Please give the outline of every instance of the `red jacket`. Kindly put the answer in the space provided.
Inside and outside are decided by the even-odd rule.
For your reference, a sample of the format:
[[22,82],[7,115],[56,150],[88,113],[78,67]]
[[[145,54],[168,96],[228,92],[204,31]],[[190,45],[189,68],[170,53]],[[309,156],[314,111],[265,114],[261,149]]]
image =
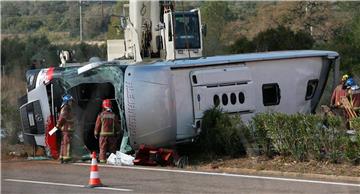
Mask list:
[[100,135],[101,136],[114,136],[114,135],[119,133],[121,129],[120,123],[118,117],[113,112],[105,110],[98,115],[96,122],[94,131],[94,135],[97,136],[99,133]]
[[337,86],[334,90],[332,94],[331,101],[331,105],[339,106],[341,104],[340,99],[342,96],[346,96],[347,95],[347,91],[346,90],[342,88],[342,84],[341,84]]
[[73,115],[72,110],[70,106],[71,105],[65,104],[67,105],[64,105],[60,112],[60,115],[58,120],[57,127],[61,129],[61,131],[67,132],[72,131],[74,131],[74,113]]

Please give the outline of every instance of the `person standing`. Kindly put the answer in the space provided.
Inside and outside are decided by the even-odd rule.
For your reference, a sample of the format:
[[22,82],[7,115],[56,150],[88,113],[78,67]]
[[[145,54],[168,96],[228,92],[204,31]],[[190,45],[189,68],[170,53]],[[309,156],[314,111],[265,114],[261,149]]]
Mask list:
[[111,101],[108,99],[104,99],[102,105],[103,110],[97,117],[94,132],[94,136],[97,140],[99,135],[99,146],[100,150],[99,157],[100,163],[105,163],[106,161],[106,152],[108,151],[112,153],[116,153],[117,139],[117,135],[120,133],[121,129],[120,123],[118,118],[116,114],[112,112],[112,108]]
[[344,75],[343,75],[340,83],[334,90],[332,94],[330,103],[331,107],[339,107],[341,105],[341,101],[340,100],[342,96],[346,96],[347,94],[347,90],[345,84],[347,80],[350,77],[346,74]]
[[74,100],[72,96],[68,94],[67,94],[63,96],[63,102],[61,106],[61,109],[59,118],[57,122],[56,128],[57,128],[61,129],[62,135],[61,146],[60,159],[61,163],[65,163],[70,161],[72,160],[71,151],[71,143],[74,130],[74,119],[75,117],[73,112],[73,108]]

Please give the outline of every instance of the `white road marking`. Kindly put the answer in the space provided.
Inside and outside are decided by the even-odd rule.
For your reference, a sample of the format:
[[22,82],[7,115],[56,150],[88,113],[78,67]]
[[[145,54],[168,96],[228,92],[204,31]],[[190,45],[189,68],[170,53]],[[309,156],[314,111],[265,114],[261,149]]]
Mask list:
[[[103,165],[99,165],[97,166],[115,168],[131,169],[140,170],[154,171],[167,172],[180,173],[191,174],[206,175],[221,176],[234,177],[245,178],[256,179],[275,180],[282,181],[297,182],[304,183],[325,184],[330,185],[345,186],[360,187],[360,184],[357,184],[338,182],[318,181],[314,180],[298,179],[290,178],[270,177],[265,176],[245,175],[238,174],[222,173],[217,173],[198,171],[175,170],[168,169],[152,168],[139,167],[127,166],[117,166]],[[88,166],[91,164],[81,163],[74,163],[74,165],[81,165]]]
[[[83,185],[70,184],[62,183],[49,182],[37,181],[28,180],[14,179],[6,179],[3,181],[14,182],[28,183],[39,184],[50,185],[63,186],[72,187],[87,188]],[[92,189],[110,190],[119,191],[130,192],[134,190],[128,189],[117,188],[107,187],[96,187]]]

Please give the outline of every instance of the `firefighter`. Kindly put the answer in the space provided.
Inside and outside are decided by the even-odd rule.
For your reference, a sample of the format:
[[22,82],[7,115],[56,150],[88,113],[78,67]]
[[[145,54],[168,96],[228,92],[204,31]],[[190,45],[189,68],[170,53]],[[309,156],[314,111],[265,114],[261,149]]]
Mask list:
[[330,103],[331,107],[339,107],[341,104],[340,100],[342,96],[346,96],[347,94],[347,92],[345,84],[349,77],[347,74],[344,74],[342,77],[340,84],[335,88],[332,94],[331,101]]
[[56,128],[62,129],[61,130],[62,134],[61,147],[60,159],[61,163],[66,163],[72,160],[71,151],[71,142],[74,130],[74,119],[75,117],[73,111],[74,100],[72,96],[68,94],[67,94],[63,96],[63,102],[61,106],[61,109],[59,118],[57,122]]
[[117,141],[117,137],[121,130],[121,128],[119,120],[116,114],[112,112],[112,108],[111,101],[108,99],[104,99],[102,105],[103,111],[98,115],[95,126],[94,132],[94,136],[97,140],[99,135],[99,146],[100,150],[99,157],[100,163],[105,163],[106,161],[106,152],[108,151],[112,153],[116,152]]

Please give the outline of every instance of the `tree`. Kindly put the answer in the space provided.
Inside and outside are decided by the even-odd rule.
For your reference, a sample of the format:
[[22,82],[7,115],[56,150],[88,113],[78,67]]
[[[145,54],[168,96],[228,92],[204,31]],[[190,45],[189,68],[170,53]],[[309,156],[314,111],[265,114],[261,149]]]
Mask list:
[[337,10],[337,4],[333,2],[325,2],[305,1],[294,3],[294,5],[290,8],[290,14],[286,15],[286,20],[284,20],[284,25],[289,26],[292,30],[296,31],[301,30],[305,31],[311,34],[315,40],[322,41],[326,41],[331,40],[334,36],[334,31],[340,27],[350,19],[348,11]]
[[288,50],[292,50],[309,49],[313,47],[314,41],[310,34],[307,33],[302,31],[296,33],[291,30],[290,29],[283,26],[279,26],[279,27],[266,30],[266,31],[260,33],[255,37],[253,41],[256,46],[256,51],[267,51]]
[[[329,2],[307,1],[290,2],[256,2],[256,14],[252,14],[244,20],[239,19],[228,24],[226,27],[229,36],[235,37],[237,39],[242,36],[244,36],[251,39],[259,33],[271,28],[276,28],[279,26],[289,27],[293,32],[304,31],[312,35],[313,38],[317,41],[321,41],[325,42],[330,40],[336,35],[335,33],[338,28],[350,21],[352,13],[359,9],[354,8],[350,13],[343,8],[339,8],[342,2]],[[354,2],[352,5],[357,6]],[[227,42],[231,43],[231,39]]]
[[334,50],[340,53],[341,59],[341,64],[340,66],[341,70],[348,72],[352,72],[352,74],[358,77],[360,74],[360,56],[357,54],[360,53],[360,14],[354,18],[352,22],[344,26],[336,31],[337,36],[329,42],[322,44],[317,45],[317,48],[323,49]]
[[96,36],[102,33],[102,29],[103,19],[101,13],[101,7],[98,5],[94,6],[89,7],[89,10],[86,11],[83,16],[83,35],[89,39],[93,39]]
[[222,34],[225,24],[229,22],[232,17],[231,13],[228,7],[228,2],[208,1],[203,4],[200,8],[201,12],[202,23],[207,25],[207,35],[204,39],[204,54],[210,56],[208,55],[223,54],[225,51],[225,45],[222,40]]
[[278,27],[269,29],[265,31],[261,32],[250,41],[245,37],[240,38],[229,48],[231,53],[257,52],[287,50],[311,49],[314,43],[314,39],[312,38],[310,34],[303,31],[295,32],[290,29],[283,26]]
[[67,2],[67,3],[69,6],[69,10],[67,14],[65,16],[63,21],[61,25],[62,29],[70,32],[70,36],[73,37],[79,37],[79,27],[80,23],[79,12],[79,4],[76,2]]
[[1,41],[1,65],[5,67],[5,69],[1,69],[6,71],[7,72],[11,71],[17,66],[25,66],[27,63],[26,59],[20,55],[23,50],[25,49],[25,45],[24,43],[17,40],[17,38],[11,39],[5,38],[5,39]]
[[229,47],[229,52],[232,53],[237,54],[241,53],[245,53],[254,52],[256,49],[256,47],[253,41],[248,40],[246,37],[240,37],[239,39],[235,41],[236,42]]
[[123,30],[121,28],[120,19],[120,15],[125,13],[122,13],[123,5],[126,3],[123,1],[119,1],[115,6],[112,11],[113,14],[110,15],[107,34],[106,33],[107,39],[119,39],[123,38],[124,34]]

